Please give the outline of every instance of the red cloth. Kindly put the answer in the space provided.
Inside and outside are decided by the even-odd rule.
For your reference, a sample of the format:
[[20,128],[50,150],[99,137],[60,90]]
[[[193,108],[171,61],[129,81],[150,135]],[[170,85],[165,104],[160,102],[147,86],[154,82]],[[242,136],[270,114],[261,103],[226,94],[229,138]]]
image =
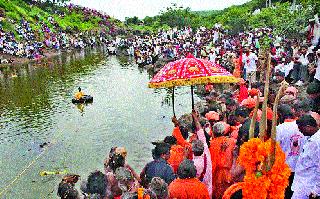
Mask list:
[[212,177],[214,180],[212,181],[213,185],[213,198],[222,198],[223,194],[231,184],[231,173],[230,171],[232,166],[233,160],[233,152],[236,142],[233,138],[230,138],[223,136],[215,138],[213,138],[210,142],[210,149],[212,164]]
[[207,187],[201,182],[197,179],[195,178],[191,178],[193,179],[177,179],[172,182],[169,186],[169,198],[172,199],[209,199],[209,193]]
[[238,101],[240,104],[243,100],[248,98],[248,90],[246,86],[242,84],[241,86],[240,84],[240,91],[239,94]]
[[171,165],[175,173],[177,173],[178,168],[180,164],[184,159],[185,148],[179,145],[173,145],[172,147],[171,145],[170,153],[170,157],[167,162]]
[[183,147],[187,150],[189,151],[189,153],[187,157],[188,159],[192,159],[193,157],[192,148],[192,144],[185,140],[182,135],[180,130],[179,127],[175,127],[172,133],[172,137],[173,135],[177,140],[177,144]]
[[209,92],[213,90],[213,85],[211,84],[207,84],[205,87],[206,92]]

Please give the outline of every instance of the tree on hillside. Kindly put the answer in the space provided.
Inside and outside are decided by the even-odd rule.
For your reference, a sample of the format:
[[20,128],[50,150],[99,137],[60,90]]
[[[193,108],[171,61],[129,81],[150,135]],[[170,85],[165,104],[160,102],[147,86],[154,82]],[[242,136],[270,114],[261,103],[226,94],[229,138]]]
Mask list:
[[139,25],[137,24],[141,23],[141,19],[140,21],[139,18],[136,16],[133,17],[129,18],[131,17],[126,17],[125,20],[125,22],[127,25],[132,24]]
[[167,24],[168,25],[171,27],[177,27],[181,28],[185,26],[189,26],[192,24],[192,20],[195,16],[195,14],[191,13],[191,9],[189,7],[184,9],[180,6],[181,7],[176,6],[178,5],[173,3],[171,7],[167,7],[164,11],[161,11],[159,16],[160,24],[163,25]]
[[154,21],[153,17],[146,16],[143,20],[144,24],[144,25],[148,25],[148,26],[152,25]]

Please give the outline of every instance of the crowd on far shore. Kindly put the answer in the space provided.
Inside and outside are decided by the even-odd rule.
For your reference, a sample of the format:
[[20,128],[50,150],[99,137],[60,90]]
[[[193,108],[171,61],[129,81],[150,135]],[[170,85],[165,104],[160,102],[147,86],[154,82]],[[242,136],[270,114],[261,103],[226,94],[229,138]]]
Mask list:
[[[181,30],[173,29],[166,31],[160,31],[155,35],[139,36],[129,39],[120,39],[109,45],[115,48],[126,47],[128,54],[135,57],[137,64],[154,64],[156,58],[162,58],[175,60],[185,57],[187,53],[193,53],[196,57],[210,60],[223,66],[241,80],[238,84],[225,85],[223,90],[216,85],[206,85],[203,97],[199,107],[190,114],[184,115],[180,118],[172,117],[173,128],[163,140],[152,142],[154,149],[149,153],[153,158],[138,174],[125,159],[132,153],[121,146],[113,147],[107,155],[104,164],[104,171],[94,171],[81,184],[80,191],[76,189],[75,185],[79,179],[79,175],[66,175],[59,184],[58,195],[62,198],[113,198],[132,199],[137,198],[168,199],[215,199],[228,198],[225,194],[232,189],[234,184],[245,180],[246,170],[237,160],[239,156],[241,147],[249,141],[249,128],[253,129],[253,137],[259,137],[260,122],[264,119],[262,104],[267,98],[266,117],[267,132],[262,139],[269,140],[271,136],[272,119],[276,118],[276,139],[280,147],[285,154],[285,161],[291,172],[285,192],[281,193],[279,198],[292,199],[320,198],[320,166],[320,52],[319,47],[320,30],[319,19],[317,15],[309,21],[309,25],[306,29],[306,38],[290,40],[283,35],[274,35],[272,28],[265,28],[257,29],[235,35],[230,35],[218,24],[212,29],[200,28],[196,30],[187,27]],[[270,48],[271,60],[272,76],[269,94],[264,96],[265,87],[264,83],[266,60],[267,56],[261,52],[261,40],[266,36],[272,41]],[[281,81],[286,79],[289,85],[277,102],[276,98],[277,90]],[[252,168],[256,173],[256,178],[263,176],[261,162]],[[243,198],[241,191],[236,191],[230,198]],[[274,105],[278,109],[275,117],[272,109]],[[256,122],[251,125],[252,121],[255,114]],[[262,191],[266,187],[260,187]]]
[[309,24],[305,31],[307,38],[288,39],[283,35],[275,35],[271,28],[262,28],[240,33],[236,35],[230,35],[220,24],[216,24],[212,29],[208,29],[201,27],[196,30],[192,30],[189,26],[180,30],[176,29],[171,29],[167,31],[161,30],[155,35],[134,36],[133,38],[123,39],[114,42],[113,46],[127,47],[127,54],[135,57],[136,62],[141,66],[155,63],[159,58],[167,60],[175,60],[186,57],[188,53],[192,53],[196,57],[210,60],[221,65],[237,77],[240,77],[242,73],[244,78],[254,82],[263,78],[264,65],[262,61],[266,57],[261,50],[261,41],[267,37],[272,41],[270,45],[272,58],[273,80],[279,82],[285,79],[300,86],[305,83],[312,82],[316,74],[317,64],[317,58],[316,53],[319,48],[320,26],[318,15],[314,15],[314,19],[310,19]]

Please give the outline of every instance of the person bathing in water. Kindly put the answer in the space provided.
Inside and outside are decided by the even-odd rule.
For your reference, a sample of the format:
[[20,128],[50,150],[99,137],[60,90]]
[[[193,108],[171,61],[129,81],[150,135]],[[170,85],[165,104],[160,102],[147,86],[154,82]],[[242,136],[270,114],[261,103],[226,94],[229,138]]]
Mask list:
[[81,90],[81,86],[80,88],[79,86],[78,91],[75,95],[75,97],[74,95],[75,99],[79,100],[84,96],[85,96],[84,92]]

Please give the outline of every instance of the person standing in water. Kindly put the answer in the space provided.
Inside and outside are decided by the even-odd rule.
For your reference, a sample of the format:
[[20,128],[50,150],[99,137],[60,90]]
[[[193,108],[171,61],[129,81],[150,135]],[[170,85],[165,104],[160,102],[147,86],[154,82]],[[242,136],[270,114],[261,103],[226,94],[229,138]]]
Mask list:
[[79,86],[78,91],[75,95],[75,97],[74,95],[75,99],[79,100],[84,96],[85,96],[84,92],[81,90],[81,86],[80,88]]

